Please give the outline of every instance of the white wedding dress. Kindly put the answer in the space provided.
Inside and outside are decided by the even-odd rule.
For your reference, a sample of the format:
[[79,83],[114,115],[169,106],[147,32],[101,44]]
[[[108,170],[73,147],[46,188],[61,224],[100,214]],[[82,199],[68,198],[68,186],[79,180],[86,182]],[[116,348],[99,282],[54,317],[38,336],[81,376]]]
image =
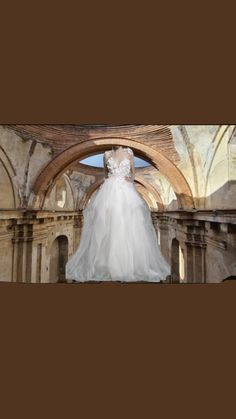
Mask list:
[[92,281],[125,281],[129,282],[140,281],[158,282],[165,279],[170,273],[170,268],[160,251],[154,227],[152,223],[151,214],[147,204],[137,190],[133,181],[126,180],[125,177],[131,177],[131,163],[127,154],[128,152],[133,160],[133,152],[129,147],[123,148],[125,158],[119,161],[115,158],[112,150],[105,153],[108,172],[108,176],[93,195],[83,211],[84,221],[79,246],[77,250],[67,263],[66,268],[66,279],[74,280],[79,282]]

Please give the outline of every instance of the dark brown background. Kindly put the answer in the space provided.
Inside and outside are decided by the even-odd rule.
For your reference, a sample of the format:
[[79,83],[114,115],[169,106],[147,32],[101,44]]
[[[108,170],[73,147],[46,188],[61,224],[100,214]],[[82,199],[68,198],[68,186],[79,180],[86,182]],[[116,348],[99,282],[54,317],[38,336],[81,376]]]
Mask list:
[[[4,284],[0,283],[1,367],[0,380],[2,385],[0,411],[2,418],[139,418],[230,418],[235,416],[233,399],[235,384],[235,284],[203,285],[108,284],[56,285]],[[226,4],[209,8],[182,2],[155,7],[151,2],[140,4],[89,2],[83,8],[72,2],[45,6],[23,1],[1,12],[1,50],[0,123],[32,123],[185,124],[204,124],[235,123],[235,103],[234,14]]]

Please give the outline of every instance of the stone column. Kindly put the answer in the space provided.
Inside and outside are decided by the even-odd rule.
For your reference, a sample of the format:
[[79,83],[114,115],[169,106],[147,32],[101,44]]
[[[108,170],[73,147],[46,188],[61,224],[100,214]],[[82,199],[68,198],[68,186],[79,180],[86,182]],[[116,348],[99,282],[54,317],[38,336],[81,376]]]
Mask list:
[[179,273],[180,267],[179,262],[180,254],[179,242],[177,239],[173,239],[172,241],[171,250],[171,282],[174,283],[179,283],[180,279]]
[[156,213],[155,212],[151,212],[151,216],[153,225],[156,232],[157,238],[157,242],[158,240],[158,234],[159,236],[158,227],[158,218]]
[[32,248],[32,268],[31,275],[32,273],[31,282],[39,282],[37,281],[38,275],[38,246],[34,244]]
[[12,240],[13,249],[13,253],[12,264],[13,262],[12,271],[12,281],[14,282],[18,282],[18,262],[19,258],[18,251],[19,250],[18,241],[15,235],[17,235],[17,234],[14,230],[14,236],[15,236]]
[[13,276],[12,280],[15,282],[31,282],[32,257],[32,224],[16,224],[13,228],[13,236],[12,240],[13,244]]
[[48,265],[50,262],[47,257],[46,252],[46,247],[45,243],[42,244],[41,257],[41,282],[44,283],[49,283],[49,265]]
[[2,219],[0,221],[0,258],[1,262],[0,277],[0,281],[5,281],[9,282],[12,281],[12,265],[13,253],[12,238],[11,221],[10,221]]
[[169,231],[168,222],[168,218],[160,215],[156,212],[151,213],[153,225],[155,229],[157,236],[157,240],[160,247],[161,252],[167,261],[170,263],[169,256],[168,232]]
[[193,247],[191,242],[186,242],[186,256],[185,263],[186,281],[187,283],[191,283],[194,282],[194,266],[193,251]]
[[80,241],[81,234],[83,226],[83,216],[82,211],[79,211],[78,215],[74,220],[74,242],[73,251],[75,252],[77,249],[79,245]]
[[187,248],[186,269],[186,276],[187,282],[198,283],[206,283],[206,263],[205,258],[206,248],[206,244],[202,235],[194,233],[191,234],[187,234],[188,240],[186,243]]
[[163,255],[169,264],[171,263],[170,258],[169,240],[168,236],[169,228],[167,219],[163,218],[165,217],[160,217],[159,220],[160,241],[160,248]]

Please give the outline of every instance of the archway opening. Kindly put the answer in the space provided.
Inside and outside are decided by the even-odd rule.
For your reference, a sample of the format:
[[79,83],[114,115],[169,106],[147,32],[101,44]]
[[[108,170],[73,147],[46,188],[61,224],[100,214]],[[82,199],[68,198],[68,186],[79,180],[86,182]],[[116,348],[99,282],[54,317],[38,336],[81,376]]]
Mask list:
[[[91,156],[87,157],[84,158],[80,160],[80,163],[87,166],[90,166],[98,168],[103,168],[104,164],[103,155],[103,153],[98,153],[100,154],[95,154]],[[134,156],[134,165],[136,169],[139,168],[146,168],[151,166],[150,162],[147,161],[142,158]]]
[[131,147],[136,155],[149,162],[161,172],[172,186],[177,198],[179,204],[179,208],[188,209],[194,208],[194,202],[191,190],[184,176],[173,162],[172,162],[163,154],[158,150],[139,142],[122,138],[115,138],[105,139],[102,138],[98,139],[93,139],[84,141],[69,148],[54,158],[41,172],[34,185],[32,194],[29,201],[29,206],[37,207],[41,208],[43,204],[45,197],[53,183],[59,177],[74,164],[74,162],[81,159],[109,149],[113,145],[121,145],[127,147]]
[[65,267],[68,260],[68,239],[66,236],[62,235],[56,238],[52,244],[50,254],[50,264],[49,277],[49,281],[53,283],[61,283],[66,282],[65,275]]
[[174,283],[179,283],[180,281],[180,262],[179,264],[180,258],[180,249],[179,242],[178,240],[174,238],[172,241],[171,252],[171,282]]

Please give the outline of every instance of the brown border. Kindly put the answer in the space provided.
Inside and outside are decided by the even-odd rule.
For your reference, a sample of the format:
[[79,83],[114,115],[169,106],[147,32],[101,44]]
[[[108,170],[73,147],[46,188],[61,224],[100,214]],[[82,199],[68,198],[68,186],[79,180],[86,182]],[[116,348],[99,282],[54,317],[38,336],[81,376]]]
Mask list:
[[[0,283],[1,352],[1,377],[2,387],[0,413],[3,418],[71,418],[79,416],[86,418],[171,418],[175,417],[190,418],[232,417],[235,409],[233,402],[235,345],[234,338],[236,306],[235,301],[236,287],[234,283],[203,285],[98,284],[66,285],[5,284]],[[47,11],[37,10],[29,17],[29,7],[24,14],[22,4],[2,14],[1,28],[9,45],[1,52],[1,124],[61,123],[66,124],[130,124],[235,124],[235,70],[232,55],[234,48],[229,41],[234,38],[233,14],[227,8],[227,17],[223,18],[221,9],[218,19],[215,12],[195,8],[186,20],[174,4],[166,10],[141,10],[137,4],[131,9],[112,8],[111,15],[101,13],[101,3],[89,10],[61,10],[58,2],[56,8],[47,7]],[[220,36],[215,45],[207,42],[209,36]],[[196,37],[190,38],[196,17]],[[42,42],[44,34],[44,40],[37,49],[38,36]],[[190,43],[184,52],[183,46],[190,39]],[[115,28],[119,39],[119,47],[116,41]],[[223,42],[225,33],[230,36]],[[34,32],[38,28],[37,40]],[[208,28],[213,20],[214,27]],[[130,45],[131,36],[135,41]]]

